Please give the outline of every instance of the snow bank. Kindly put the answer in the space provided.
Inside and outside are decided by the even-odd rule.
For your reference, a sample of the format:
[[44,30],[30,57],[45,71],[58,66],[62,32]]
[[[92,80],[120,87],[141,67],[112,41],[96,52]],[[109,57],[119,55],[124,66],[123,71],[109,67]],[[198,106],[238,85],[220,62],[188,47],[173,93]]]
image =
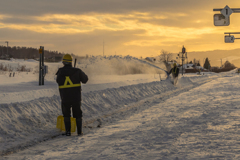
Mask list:
[[[19,102],[7,104],[0,104],[0,149],[1,153],[3,153],[14,148],[15,149],[31,144],[50,136],[55,135],[60,133],[56,128],[56,124],[57,116],[61,115],[61,111],[60,102],[59,96],[55,95],[51,97],[46,97],[24,102]],[[170,82],[166,81],[148,83],[132,85],[116,88],[111,88],[103,90],[97,91],[91,91],[87,93],[83,93],[83,99],[82,103],[83,117],[84,122],[97,117],[101,117],[102,115],[110,113],[123,108],[127,105],[138,101],[145,98],[153,96],[157,94],[162,94],[167,91],[177,89]]]
[[193,85],[193,82],[189,79],[191,78],[179,76],[178,79],[176,86],[181,88],[184,87]]

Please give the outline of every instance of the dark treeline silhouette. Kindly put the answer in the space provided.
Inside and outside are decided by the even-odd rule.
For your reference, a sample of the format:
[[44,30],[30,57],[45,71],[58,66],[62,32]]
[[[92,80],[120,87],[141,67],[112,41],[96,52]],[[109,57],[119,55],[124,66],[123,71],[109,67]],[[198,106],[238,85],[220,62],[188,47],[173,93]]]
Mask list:
[[[33,59],[38,60],[39,58],[39,48],[25,47],[15,46],[6,48],[8,47],[4,46],[0,46],[0,59],[8,59],[12,58],[19,59]],[[54,51],[44,50],[44,53],[45,61],[53,62],[56,61],[61,61],[61,59],[65,53],[63,52]],[[70,55],[74,56],[73,54]]]
[[212,72],[216,72],[217,73],[222,72],[226,72],[234,69],[237,68],[236,66],[228,61],[226,61],[222,66],[222,68],[221,69],[215,68],[212,69]]

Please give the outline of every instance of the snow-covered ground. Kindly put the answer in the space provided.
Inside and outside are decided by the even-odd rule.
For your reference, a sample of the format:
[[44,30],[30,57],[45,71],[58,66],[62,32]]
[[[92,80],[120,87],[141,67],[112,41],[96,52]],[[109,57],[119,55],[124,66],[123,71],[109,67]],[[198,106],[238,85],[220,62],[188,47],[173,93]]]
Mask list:
[[[44,86],[38,86],[38,62],[30,61],[31,62],[13,60],[8,63],[22,63],[32,70],[28,73],[18,73],[13,77],[9,77],[9,72],[1,72],[0,77],[0,151],[3,159],[180,159],[240,159],[240,139],[239,135],[240,115],[239,109],[240,95],[239,75],[234,71],[223,73],[206,73],[202,75],[192,74],[180,75],[177,85],[173,86],[171,80],[166,78],[165,72],[160,69],[165,69],[163,64],[147,62],[130,56],[124,57],[114,56],[112,57],[92,57],[86,60],[82,60],[77,64],[89,77],[89,82],[83,86],[83,98],[82,105],[84,125],[83,131],[85,135],[79,138],[74,132],[72,137],[60,136],[61,132],[56,127],[57,116],[61,114],[60,100],[57,85],[55,81],[55,73],[62,63],[47,63],[49,69]],[[96,127],[101,124],[100,128]]]

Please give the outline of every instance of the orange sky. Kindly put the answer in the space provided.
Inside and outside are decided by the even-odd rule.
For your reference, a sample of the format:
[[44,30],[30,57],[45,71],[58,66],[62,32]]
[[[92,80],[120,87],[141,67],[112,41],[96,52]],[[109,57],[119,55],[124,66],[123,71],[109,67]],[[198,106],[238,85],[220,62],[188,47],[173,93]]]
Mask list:
[[31,0],[3,0],[0,7],[0,45],[6,45],[5,41],[9,41],[9,46],[23,46],[37,48],[41,45],[48,50],[56,50],[62,52],[73,53],[80,56],[91,55],[103,55],[103,40],[104,42],[104,55],[129,55],[138,57],[155,56],[159,54],[162,49],[175,53],[179,52],[184,44],[188,52],[198,51],[219,50],[229,50],[239,48],[240,40],[235,40],[235,43],[230,44],[224,43],[224,32],[240,32],[239,28],[240,22],[240,14],[233,13],[230,18],[230,26],[219,27],[213,26],[213,15],[220,12],[213,12],[213,8],[222,8],[227,5],[231,8],[240,8],[240,0],[234,0],[229,1],[221,0],[203,0],[199,1],[195,0],[114,0],[90,0],[86,1],[80,0],[51,0],[50,2],[46,0],[35,2]]

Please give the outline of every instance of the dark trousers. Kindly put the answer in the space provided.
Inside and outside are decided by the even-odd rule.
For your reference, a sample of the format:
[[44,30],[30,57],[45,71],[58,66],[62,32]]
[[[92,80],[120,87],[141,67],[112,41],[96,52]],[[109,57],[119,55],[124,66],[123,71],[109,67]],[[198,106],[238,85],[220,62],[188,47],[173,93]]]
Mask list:
[[71,110],[72,108],[73,117],[77,119],[79,118],[83,118],[82,117],[81,102],[69,103],[70,102],[66,103],[62,103],[62,109],[63,117],[71,117]]
[[71,115],[71,110],[72,108],[73,117],[76,118],[77,131],[79,135],[82,134],[82,117],[81,102],[78,102],[74,103],[62,103],[62,111],[64,119],[65,126],[66,132],[69,135],[71,135],[70,131],[71,129],[71,123],[70,119]]

